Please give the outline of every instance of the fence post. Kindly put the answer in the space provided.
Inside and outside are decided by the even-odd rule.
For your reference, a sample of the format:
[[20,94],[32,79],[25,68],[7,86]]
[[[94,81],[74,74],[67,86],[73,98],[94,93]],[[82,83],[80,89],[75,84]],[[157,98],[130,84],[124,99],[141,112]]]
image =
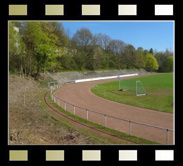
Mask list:
[[87,119],[88,121],[88,110],[86,108]]
[[65,107],[65,111],[66,109],[66,102],[64,100]]
[[107,127],[107,117],[108,116],[104,115],[105,119],[105,127]]
[[26,93],[26,88],[25,86],[24,95],[24,107],[25,107],[26,95],[25,97]]
[[129,121],[129,135],[131,135],[131,121]]
[[166,144],[169,144],[169,130],[167,128],[167,133],[166,138],[167,136],[166,140]]
[[75,114],[75,105],[73,105],[74,109],[74,116]]

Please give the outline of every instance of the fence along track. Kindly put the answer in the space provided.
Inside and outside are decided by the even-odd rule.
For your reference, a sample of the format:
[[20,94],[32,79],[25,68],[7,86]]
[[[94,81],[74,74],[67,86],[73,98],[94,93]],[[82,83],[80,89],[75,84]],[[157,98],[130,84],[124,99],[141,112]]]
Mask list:
[[[136,142],[125,138],[122,138],[118,136],[111,133],[112,134],[105,132],[105,131],[101,129],[97,129],[96,127],[91,126],[87,124],[85,124],[79,121],[75,120],[74,120],[70,117],[60,111],[58,111],[54,108],[53,107],[53,106],[48,103],[46,99],[47,95],[49,95],[49,92],[45,93],[45,94],[43,98],[45,103],[45,104],[55,112],[58,113],[58,114],[63,116],[63,117],[68,119],[72,121],[81,125],[86,128],[89,128],[96,131],[102,133],[100,134],[105,134],[109,136],[114,138],[115,140],[116,138],[121,140],[125,140],[134,144],[140,144]],[[47,111],[45,112],[48,113],[53,119],[58,120],[59,120],[59,119],[55,117]],[[95,111],[94,111],[92,112],[97,112]],[[79,108],[81,108],[80,106]]]
[[[104,117],[104,126],[107,127],[107,117],[110,118],[116,119],[119,120],[128,122],[129,129],[128,132],[129,130],[129,135],[131,135],[132,128],[132,124],[135,124],[144,126],[153,128],[158,129],[165,130],[166,132],[166,144],[169,144],[169,132],[175,132],[172,129],[160,127],[161,126],[156,126],[148,124],[138,122],[130,120],[117,117],[105,114],[92,110],[86,109],[88,108],[83,108],[79,106],[74,105],[71,103],[65,101],[57,97],[52,94],[52,99],[54,102],[54,103],[58,104],[60,106],[59,104],[61,100],[64,104],[64,107],[63,107],[66,111],[67,109],[67,104],[73,107],[73,113],[75,116],[75,109],[77,108],[82,109],[86,111],[86,118],[88,121],[88,112],[92,112],[97,114],[99,115],[103,115]],[[58,102],[59,103],[56,103],[56,98]]]

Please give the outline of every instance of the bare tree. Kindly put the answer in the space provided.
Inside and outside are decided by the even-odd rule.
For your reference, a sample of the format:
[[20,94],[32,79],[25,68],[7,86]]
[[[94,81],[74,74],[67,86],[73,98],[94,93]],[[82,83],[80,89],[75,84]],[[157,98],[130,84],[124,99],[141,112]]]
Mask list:
[[111,51],[115,54],[122,54],[124,51],[125,47],[125,43],[123,41],[119,40],[111,40],[108,45],[107,48],[107,50]]
[[72,39],[77,45],[78,46],[83,46],[85,47],[91,45],[93,40],[93,36],[90,30],[86,28],[80,28],[82,29],[78,30],[77,31],[74,35]]
[[111,41],[111,38],[107,35],[100,33],[96,34],[93,38],[93,41],[94,45],[99,45],[102,49],[106,50],[107,46],[108,46],[110,41]]

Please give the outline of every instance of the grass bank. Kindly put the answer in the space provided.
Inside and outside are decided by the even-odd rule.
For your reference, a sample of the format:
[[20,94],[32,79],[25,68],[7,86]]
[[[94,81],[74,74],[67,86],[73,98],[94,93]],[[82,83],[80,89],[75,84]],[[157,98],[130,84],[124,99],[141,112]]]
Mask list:
[[36,80],[31,77],[26,77],[22,78],[19,76],[9,74],[9,109],[8,116],[9,114],[8,120],[9,124],[8,131],[9,145],[85,145],[104,144],[108,144],[98,139],[96,139],[76,130],[74,127],[66,125],[67,124],[62,123],[50,115],[43,109],[42,105],[43,103],[39,101],[41,97],[45,91],[49,91],[48,84],[49,81],[54,81],[49,78],[45,78],[41,80]]

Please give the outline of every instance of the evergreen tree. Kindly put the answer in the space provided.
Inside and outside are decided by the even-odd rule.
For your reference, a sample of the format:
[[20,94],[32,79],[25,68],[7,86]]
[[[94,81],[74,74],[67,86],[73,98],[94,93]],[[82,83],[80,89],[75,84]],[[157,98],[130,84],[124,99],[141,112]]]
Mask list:
[[155,55],[153,53],[153,49],[151,48],[149,51],[150,54]]

